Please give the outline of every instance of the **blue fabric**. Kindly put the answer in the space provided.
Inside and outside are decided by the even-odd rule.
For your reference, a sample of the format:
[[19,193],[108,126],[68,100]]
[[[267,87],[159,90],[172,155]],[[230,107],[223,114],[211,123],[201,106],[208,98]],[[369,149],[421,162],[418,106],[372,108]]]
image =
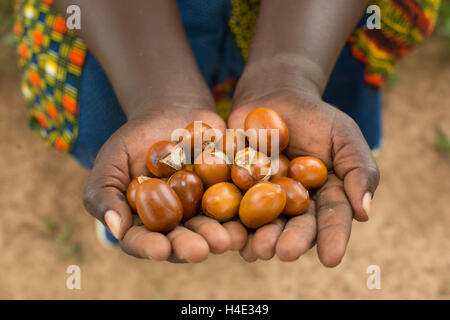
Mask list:
[[363,79],[364,75],[364,65],[352,57],[349,46],[345,46],[331,75],[322,99],[327,102],[335,106],[353,118],[359,126],[371,149],[375,149],[381,147],[382,131],[382,103],[380,90],[367,85]]
[[231,78],[239,78],[244,66],[244,62],[234,41],[234,37],[228,26],[228,23],[232,8],[230,0],[222,0],[210,1],[206,5],[204,0],[179,0],[178,3],[182,19],[189,42],[192,48],[201,72],[211,89],[216,84],[221,83]]
[[80,110],[78,122],[79,132],[74,148],[71,153],[83,167],[90,169],[92,168],[97,154],[103,144],[116,130],[126,122],[126,117],[120,106],[112,88],[104,72],[94,56],[88,53],[86,57],[85,64],[83,71],[79,100]]
[[116,245],[120,242],[110,233],[110,232],[105,226],[104,229],[105,239],[111,243],[111,244]]
[[[239,78],[244,66],[244,62],[234,41],[234,37],[228,26],[228,22],[231,12],[231,4],[229,0],[220,0],[210,1],[206,4],[204,0],[178,0],[181,15],[187,36],[201,71],[210,88],[231,78]],[[95,157],[103,144],[126,120],[125,115],[121,109],[112,88],[101,67],[94,57],[88,53],[83,73],[80,94],[79,134],[72,155],[85,167],[89,169],[93,167]],[[379,147],[381,139],[381,100],[379,90],[368,87],[363,79],[363,65],[355,60],[350,53],[350,49],[345,47],[331,76],[324,96],[324,100],[334,105],[353,117],[360,127],[371,148]]]

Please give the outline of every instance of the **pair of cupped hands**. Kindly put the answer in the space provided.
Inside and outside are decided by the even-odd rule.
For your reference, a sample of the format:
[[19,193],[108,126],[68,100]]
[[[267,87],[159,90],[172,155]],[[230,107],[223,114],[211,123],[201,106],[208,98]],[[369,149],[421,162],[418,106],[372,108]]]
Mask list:
[[[351,232],[352,220],[365,221],[369,219],[372,198],[379,181],[379,171],[371,152],[356,123],[348,116],[322,100],[315,91],[275,90],[265,95],[244,95],[239,99],[234,99],[232,112],[226,124],[212,106],[191,106],[188,98],[185,105],[167,105],[151,108],[129,117],[128,122],[113,134],[100,150],[84,191],[85,208],[96,218],[105,224],[115,237],[119,239],[120,246],[124,252],[135,257],[174,262],[199,262],[205,260],[210,253],[219,254],[231,250],[238,251],[245,261],[268,260],[276,256],[283,261],[295,261],[316,244],[320,262],[327,267],[337,266],[344,256]],[[247,113],[258,107],[271,108],[280,114],[290,130],[290,140],[288,148],[284,152],[291,158],[304,155],[316,156],[325,163],[329,171],[328,182],[318,190],[311,193],[311,203],[306,213],[289,219],[281,216],[271,223],[249,232],[238,220],[221,223],[199,214],[167,234],[152,232],[146,229],[128,205],[125,196],[128,185],[133,178],[149,174],[145,164],[146,151],[154,142],[170,139],[173,130],[184,127],[195,120],[200,120],[219,130],[243,128]]]

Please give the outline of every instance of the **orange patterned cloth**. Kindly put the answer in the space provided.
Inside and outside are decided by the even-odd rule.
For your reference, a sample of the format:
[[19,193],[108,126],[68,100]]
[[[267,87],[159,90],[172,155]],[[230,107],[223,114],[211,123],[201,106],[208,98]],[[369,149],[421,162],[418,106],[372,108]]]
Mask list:
[[65,19],[56,12],[52,5],[52,0],[18,0],[15,5],[16,17],[14,28],[16,43],[16,50],[19,58],[18,63],[22,72],[22,92],[29,105],[29,118],[31,128],[38,133],[47,144],[60,150],[67,151],[72,149],[78,135],[78,95],[81,83],[81,77],[87,48],[82,41],[75,33],[67,28]]
[[[63,151],[69,151],[73,149],[78,133],[79,94],[84,63],[87,51],[85,44],[72,30],[68,30],[65,20],[53,7],[53,0],[16,0],[16,18],[14,28],[19,65],[22,71],[22,92],[29,105],[29,116],[31,128],[36,131],[47,144]],[[394,68],[398,60],[411,51],[413,47],[422,42],[433,30],[441,0],[372,0],[370,4],[379,6],[381,13],[381,30],[370,30],[365,26],[356,29],[349,40],[353,56],[365,64],[365,82],[380,88]],[[229,21],[229,25],[242,56],[247,57],[253,32],[257,21],[260,0],[230,0],[232,4],[232,13]],[[231,94],[235,85],[234,79],[214,88],[217,103],[220,114],[226,118],[231,108]]]
[[365,76],[365,81],[370,84],[376,87],[383,86],[390,73],[394,70],[395,66],[399,59],[410,53],[413,48],[422,42],[429,36],[435,25],[440,5],[440,0],[376,0],[371,2],[378,5],[381,10],[381,29],[369,29],[365,26],[358,29],[352,35],[349,40],[353,56],[366,65]]
[[[369,4],[378,6],[381,14],[381,29],[369,30],[365,25],[356,29],[349,39],[349,43],[354,57],[366,65],[365,80],[368,84],[378,87],[383,86],[389,74],[393,71],[398,60],[411,51],[413,47],[421,43],[431,32],[434,28],[440,6],[441,0],[372,0]],[[242,56],[246,59],[248,55],[250,45],[257,19],[260,0],[231,0],[233,4],[232,14],[229,24],[235,35],[237,45],[241,51]]]

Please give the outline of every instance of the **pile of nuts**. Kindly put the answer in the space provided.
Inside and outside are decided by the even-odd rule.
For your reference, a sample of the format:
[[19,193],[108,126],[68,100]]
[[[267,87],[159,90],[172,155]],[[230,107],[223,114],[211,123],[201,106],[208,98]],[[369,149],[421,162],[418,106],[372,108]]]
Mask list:
[[291,160],[282,153],[289,144],[289,131],[283,119],[273,110],[266,108],[257,108],[247,115],[244,130],[227,131],[224,136],[205,123],[197,122],[188,125],[177,141],[161,141],[154,144],[149,148],[146,158],[146,165],[152,177],[142,176],[132,180],[127,191],[127,197],[130,207],[138,214],[146,228],[152,231],[166,233],[197,214],[202,213],[219,221],[224,222],[238,217],[247,228],[258,228],[272,221],[282,214],[288,217],[300,215],[308,209],[310,199],[308,190],[317,189],[327,181],[328,173],[326,166],[320,159],[309,156],[298,157]]

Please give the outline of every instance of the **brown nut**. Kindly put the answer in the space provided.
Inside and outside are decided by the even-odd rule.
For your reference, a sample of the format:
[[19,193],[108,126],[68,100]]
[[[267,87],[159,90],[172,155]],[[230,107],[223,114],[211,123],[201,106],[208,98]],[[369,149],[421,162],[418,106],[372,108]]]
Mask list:
[[269,180],[271,171],[271,163],[267,156],[262,153],[257,151],[250,147],[249,147],[237,152],[231,172],[232,181],[242,190],[245,191],[258,182]]
[[292,160],[289,166],[288,172],[288,176],[298,181],[307,189],[313,189],[321,187],[327,180],[328,176],[328,172],[327,168],[323,162],[319,159],[315,157],[309,156],[305,156],[301,157],[298,157]]
[[136,195],[136,205],[138,214],[146,228],[152,231],[165,233],[170,231],[176,227],[181,222],[183,215],[183,209],[181,201],[175,192],[167,183],[155,178],[151,178],[144,181],[138,187]]
[[133,179],[130,183],[127,189],[127,193],[126,196],[129,204],[131,208],[135,211],[137,210],[136,207],[136,196],[137,190],[140,184],[144,181],[150,178],[145,176],[141,176]]
[[153,175],[157,177],[164,178],[168,177],[177,171],[182,169],[186,160],[184,151],[176,142],[170,141],[161,141],[152,145],[149,149],[147,153],[146,160],[146,165],[148,169]]
[[204,189],[203,184],[201,180],[198,175],[193,172],[185,170],[182,170],[177,172],[170,177],[168,181],[168,185],[174,190],[180,199],[182,204],[183,210],[183,222],[187,221],[199,212],[200,205]]
[[[285,155],[281,154],[278,155],[280,156],[276,159],[271,160],[272,167],[271,168],[271,175],[272,173],[271,179],[277,178],[280,177],[286,177],[288,173],[288,169],[289,167],[290,161]],[[277,168],[276,170],[274,169]]]
[[276,219],[283,211],[286,204],[286,193],[280,186],[269,182],[262,182],[257,184],[248,190],[242,199],[239,210],[239,216],[242,223],[249,228],[258,228]]
[[[279,150],[274,150],[277,152],[281,152],[288,146],[289,140],[289,131],[287,126],[279,114],[273,110],[268,108],[257,108],[248,114],[245,120],[244,127],[249,140],[250,145],[257,150],[265,153],[270,157],[272,153],[271,146],[273,137],[272,136],[271,129],[280,130],[278,131],[279,141]],[[259,131],[261,129],[267,129],[267,134],[262,135]]]
[[280,186],[285,191],[286,195],[286,205],[283,212],[285,216],[291,217],[299,215],[303,213],[308,209],[310,201],[309,194],[302,184],[298,182],[291,178],[285,177],[277,177],[279,178],[272,179],[271,182]]
[[233,218],[237,215],[239,207],[240,202],[242,198],[242,194],[236,186],[231,183],[226,182],[222,182],[214,185],[207,189],[203,196],[202,201],[202,208],[205,214],[219,221],[227,221]]
[[227,159],[226,155],[219,151],[215,151],[214,149],[207,149],[197,156],[194,163],[194,172],[200,177],[203,182],[205,187],[207,188],[217,183],[222,182],[228,182],[230,179],[230,170]]
[[244,131],[241,129],[229,131],[218,140],[216,144],[216,150],[222,151],[224,153],[231,159],[235,158],[237,152],[247,147],[248,145]]
[[[202,151],[208,148],[214,148],[214,142],[216,139],[216,135],[214,129],[209,125],[200,121],[196,121],[191,123],[185,128],[186,132],[179,140],[180,144],[186,152],[190,148],[191,155],[191,159],[195,159],[196,156]],[[197,141],[198,146],[195,145],[196,141]]]
[[243,168],[236,165],[233,165],[231,169],[231,178],[234,184],[240,189],[245,192],[257,183],[257,181],[251,176],[247,170]]

